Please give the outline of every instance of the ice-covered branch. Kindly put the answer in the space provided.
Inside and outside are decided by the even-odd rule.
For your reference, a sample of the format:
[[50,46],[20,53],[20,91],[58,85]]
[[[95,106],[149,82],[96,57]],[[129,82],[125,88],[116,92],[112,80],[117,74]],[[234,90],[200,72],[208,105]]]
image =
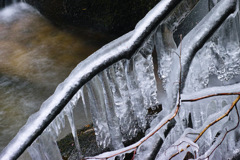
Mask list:
[[187,102],[196,101],[207,98],[215,96],[232,95],[240,95],[240,83],[235,84],[231,85],[230,85],[218,87],[211,87],[204,89],[200,90],[200,91],[189,94],[188,93],[180,95],[182,96],[182,102]]
[[235,107],[237,115],[237,122],[236,126],[235,126],[232,128],[228,130],[227,129],[221,133],[221,135],[217,138],[219,139],[215,141],[213,145],[209,148],[207,152],[204,152],[206,153],[198,158],[201,159],[209,159],[209,158],[214,152],[222,143],[223,141],[226,137],[228,133],[234,130],[239,126],[240,120],[239,114],[236,104]]
[[205,16],[194,29],[189,32],[187,36],[183,39],[183,51],[181,51],[185,54],[182,56],[183,70],[182,81],[181,88],[184,88],[186,79],[190,68],[191,63],[197,52],[206,42],[211,36],[218,28],[229,15],[230,14],[234,12],[236,7],[236,0],[221,0],[210,12],[210,13]]
[[[236,109],[238,120],[236,127],[233,128],[229,130],[226,130],[225,134],[222,135],[225,135],[221,138],[218,139],[221,139],[220,142],[217,143],[215,142],[206,153],[208,155],[207,158],[211,155],[222,142],[228,133],[233,130],[236,129],[239,124],[239,115],[238,111],[236,107],[237,102],[240,100],[240,95],[238,95],[238,96],[233,102],[230,107],[224,114],[217,118],[213,121],[207,124],[208,125],[204,128],[202,127],[196,131],[194,132],[196,132],[200,131],[198,134],[196,135],[198,135],[193,141],[189,141],[189,145],[186,146],[186,148],[180,148],[182,149],[178,152],[172,155],[170,158],[171,159],[176,156],[180,153],[184,151],[193,144],[197,144],[196,143],[208,129],[218,122],[222,120],[223,118],[227,117],[234,107],[236,108]],[[182,136],[183,138],[180,138],[181,141],[185,140],[187,133],[188,134],[192,132],[185,132],[184,136]],[[213,116],[216,117],[216,116],[217,115]]]
[[234,101],[231,106],[228,110],[228,111],[224,113],[225,114],[221,116],[214,121],[212,122],[201,131],[199,135],[194,141],[195,142],[197,142],[200,137],[205,133],[207,129],[210,129],[208,128],[214,125],[214,124],[218,122],[224,118],[229,115],[229,114],[232,110],[236,104],[239,100],[240,98],[240,94]]

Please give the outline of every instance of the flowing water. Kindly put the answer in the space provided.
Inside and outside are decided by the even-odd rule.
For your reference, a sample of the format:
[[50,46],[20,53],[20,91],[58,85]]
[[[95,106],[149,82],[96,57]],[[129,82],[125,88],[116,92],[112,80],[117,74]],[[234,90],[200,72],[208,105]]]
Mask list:
[[42,102],[52,94],[58,84],[63,81],[77,64],[104,44],[112,40],[112,37],[87,30],[80,30],[76,36],[62,29],[58,29],[40,15],[35,9],[24,3],[17,3],[0,10],[0,152],[14,136],[30,115],[38,110]]

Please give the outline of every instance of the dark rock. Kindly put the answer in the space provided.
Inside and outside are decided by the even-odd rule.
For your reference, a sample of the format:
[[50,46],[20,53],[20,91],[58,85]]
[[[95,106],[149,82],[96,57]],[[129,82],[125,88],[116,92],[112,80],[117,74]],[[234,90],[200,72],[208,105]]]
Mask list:
[[20,2],[22,0],[0,0],[0,9],[12,4],[16,2]]
[[[78,130],[77,133],[78,138],[81,148],[82,154],[85,156],[94,156],[103,152],[108,151],[110,150],[108,149],[102,149],[97,146],[96,138],[94,130],[92,125],[87,125],[83,128]],[[76,149],[75,146],[72,134],[69,134],[64,138],[57,142],[61,153],[64,160],[66,159],[70,160],[77,159],[77,154],[78,154]]]
[[72,0],[26,0],[26,2],[32,5],[38,9],[42,14],[56,24],[61,25],[66,25],[86,27],[91,28],[110,33],[113,33],[117,35],[120,35],[129,31],[133,29],[138,21],[143,18],[148,11],[157,4],[161,0],[120,0],[84,0],[78,0],[80,1]]

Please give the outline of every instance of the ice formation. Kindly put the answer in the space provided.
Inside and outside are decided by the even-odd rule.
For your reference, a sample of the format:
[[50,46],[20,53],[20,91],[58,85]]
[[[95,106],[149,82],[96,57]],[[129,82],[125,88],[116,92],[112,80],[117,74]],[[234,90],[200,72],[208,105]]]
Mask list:
[[[63,112],[56,118],[38,139],[29,149],[29,154],[37,155],[32,150],[40,145],[42,138],[46,136],[48,137],[53,133],[53,144],[58,135],[64,123],[63,121],[65,114],[68,118],[71,126],[74,137],[76,136],[75,132],[76,132],[73,122],[73,117],[72,110],[80,99],[82,99],[82,105],[87,105],[83,108],[90,108],[93,123],[98,145],[104,148],[120,149],[124,147],[123,142],[131,139],[141,132],[145,131],[147,124],[147,118],[148,109],[157,105],[158,105],[156,83],[153,68],[152,55],[151,57],[153,42],[151,38],[139,51],[140,52],[133,56],[131,60],[124,60],[117,63],[105,70],[90,81],[77,93],[65,108]],[[35,157],[39,157],[42,159],[39,155]],[[140,69],[144,67],[144,69]]]
[[[240,131],[238,125],[239,121],[238,108],[231,105],[237,97],[240,91],[239,79],[240,75],[240,30],[239,1],[233,0],[209,0],[209,10],[206,15],[192,30],[188,32],[177,46],[173,35],[185,18],[191,14],[190,10],[199,1],[195,0],[186,0],[179,4],[175,10],[161,22],[158,26],[146,39],[130,59],[124,59],[115,63],[95,76],[77,92],[64,109],[28,149],[32,159],[61,159],[61,155],[56,142],[59,135],[65,124],[65,117],[69,120],[77,151],[82,159],[81,148],[77,138],[73,110],[80,105],[84,111],[87,119],[92,118],[97,142],[99,147],[113,150],[88,159],[102,159],[106,158],[113,159],[117,156],[123,159],[126,153],[136,152],[135,159],[139,160],[146,159],[184,159],[188,156],[193,159],[203,158],[218,159],[225,159],[232,158],[238,154],[240,145],[239,136]],[[96,63],[104,63],[110,54],[99,60],[102,51],[109,51],[113,45],[120,50],[124,41],[132,41],[144,25],[150,23],[149,19],[143,19],[136,27],[136,31],[131,32],[105,46],[96,53]],[[81,70],[88,70],[90,75],[91,69],[85,67],[80,63],[65,82],[71,82],[75,84],[75,74],[81,74]],[[220,93],[235,93],[231,95],[220,95],[193,102],[187,102],[187,100]],[[129,146],[124,146],[126,142],[136,137],[139,133],[145,133],[145,136],[135,143]],[[155,110],[160,103],[162,107],[162,111],[153,115],[149,115],[149,110]],[[55,102],[50,100],[64,98],[60,91],[60,97],[50,97],[43,106]],[[56,92],[60,90],[67,90],[69,86],[64,86],[64,82],[58,88]],[[157,54],[157,71],[154,63],[154,54]],[[148,15],[154,15],[156,10],[153,9]],[[36,116],[47,111],[43,108]],[[170,1],[166,0],[159,4],[165,5]],[[197,5],[203,4],[207,0],[201,0]],[[88,58],[85,63],[90,63]]]
[[[228,17],[202,47],[197,52],[193,52],[194,57],[191,63],[189,63],[188,52],[190,53],[193,48],[191,48],[191,43],[195,43],[201,41],[201,33],[205,30],[210,30],[211,21],[217,17],[216,13],[220,12],[219,8],[225,6],[230,1],[222,1],[217,4],[200,23],[191,31],[184,38],[182,42],[183,48],[181,49],[182,53],[182,66],[186,65],[190,66],[186,79],[183,79],[185,85],[182,91],[183,92],[182,99],[186,98],[191,99],[195,94],[195,98],[218,93],[224,93],[239,92],[239,72],[238,74],[240,48],[239,41],[239,12],[236,11]],[[169,159],[173,154],[177,153],[182,146],[188,144],[190,148],[185,147],[185,150],[171,159],[184,159],[187,153],[191,152],[193,156],[192,158],[203,158],[218,159],[226,159],[235,157],[233,153],[235,149],[239,147],[239,143],[236,138],[239,133],[239,129],[237,128],[233,131],[228,133],[224,140],[222,141],[226,131],[230,129],[230,125],[233,129],[237,124],[238,118],[236,111],[232,110],[228,116],[212,126],[204,133],[197,143],[193,144],[196,135],[187,134],[183,132],[189,131],[187,133],[199,133],[209,124],[226,113],[236,96],[227,96],[213,97],[195,102],[182,102],[179,112],[175,119],[176,120],[176,124],[164,141],[156,159]],[[175,77],[174,81],[178,81],[178,77],[173,75],[172,77]],[[201,157],[196,157],[196,147],[198,150],[197,154]],[[182,71],[186,73],[186,69],[184,67]],[[171,72],[177,68],[172,67]],[[174,61],[173,57],[170,61]],[[191,130],[187,130],[187,128],[191,128]],[[214,150],[213,154],[209,154]],[[176,92],[174,97],[177,97]],[[219,142],[222,144],[218,146]]]

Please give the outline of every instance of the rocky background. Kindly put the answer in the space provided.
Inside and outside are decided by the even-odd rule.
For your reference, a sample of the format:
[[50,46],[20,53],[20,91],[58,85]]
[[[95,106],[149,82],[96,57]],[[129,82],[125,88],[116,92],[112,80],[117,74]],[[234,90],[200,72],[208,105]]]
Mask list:
[[121,35],[133,29],[138,21],[143,18],[148,11],[157,4],[161,0],[24,0],[28,3],[32,5],[36,8],[47,18],[54,23],[61,26],[65,26],[84,27],[117,35]]

